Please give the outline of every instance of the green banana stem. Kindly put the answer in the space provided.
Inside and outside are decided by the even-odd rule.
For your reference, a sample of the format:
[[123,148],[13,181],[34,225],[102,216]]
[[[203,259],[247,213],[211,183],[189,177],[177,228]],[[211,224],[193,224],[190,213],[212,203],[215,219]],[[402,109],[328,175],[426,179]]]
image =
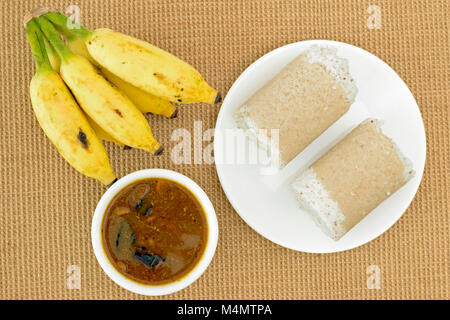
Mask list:
[[73,29],[68,28],[66,24],[58,24],[52,21],[56,19],[53,18],[53,17],[60,14],[53,13],[53,15],[44,15],[53,25],[58,32],[64,37],[67,42],[72,42],[78,39],[80,39],[74,32],[73,34]]
[[58,25],[53,23],[54,26],[57,31],[69,42],[71,42],[79,38],[68,29],[66,28],[62,28],[62,27]]
[[44,40],[43,39],[43,35],[38,25],[34,19],[29,21],[26,27],[26,34],[30,44],[36,66],[36,73],[47,70],[52,70],[45,48]]
[[54,71],[59,72],[60,66],[60,60],[59,56],[51,44],[49,43],[47,38],[42,33],[44,43],[48,58],[52,67]]
[[72,33],[71,29],[63,28],[58,25],[54,25],[57,31],[61,34],[62,34],[66,41],[67,45],[68,48],[76,55],[78,55],[84,57],[90,61],[94,66],[99,67],[98,63],[91,57],[88,50],[85,42],[83,39]]
[[59,35],[52,23],[43,16],[38,18],[38,22],[40,26],[42,31],[45,35],[48,40],[63,61],[67,61],[68,58],[73,55]]
[[66,33],[76,36],[84,40],[86,40],[92,35],[93,31],[87,29],[81,25],[76,23],[65,15],[61,13],[51,12],[43,15],[54,24],[59,27],[59,29]]

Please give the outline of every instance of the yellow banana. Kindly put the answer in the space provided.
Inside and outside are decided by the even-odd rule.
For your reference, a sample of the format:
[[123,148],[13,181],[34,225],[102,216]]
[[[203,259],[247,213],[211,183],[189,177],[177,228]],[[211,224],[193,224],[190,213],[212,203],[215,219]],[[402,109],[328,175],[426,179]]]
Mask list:
[[[91,56],[100,65],[115,75],[138,88],[173,102],[186,103],[202,102],[211,103],[220,102],[221,98],[217,91],[209,86],[197,70],[187,63],[165,51],[144,41],[107,29],[99,29],[92,31],[78,25],[70,31],[84,41]],[[43,15],[61,28],[67,28],[69,21],[65,15],[58,13],[48,13]]]
[[154,138],[147,120],[128,98],[114,87],[98,73],[95,68],[86,58],[73,54],[66,46],[59,36],[53,25],[44,17],[39,17],[38,22],[42,30],[61,58],[61,64],[60,73],[65,82],[71,90],[82,108],[86,113],[92,119],[105,131],[115,139],[124,144],[129,146],[146,150],[154,154],[161,154],[162,148]]
[[[59,74],[60,69],[61,61],[58,55],[52,45],[48,41],[44,35],[44,41],[47,54],[48,57],[53,70]],[[116,144],[121,147],[125,147],[124,143],[121,143],[112,137],[91,119],[85,114],[86,117],[90,125],[94,131],[98,138],[102,140],[112,142]]]
[[173,105],[167,100],[158,97],[140,89],[123,80],[106,69],[101,67],[100,66],[100,71],[109,81],[115,85],[130,98],[130,99],[138,108],[141,112],[145,113],[149,113],[162,115],[168,118],[175,118],[177,115],[177,108]]
[[115,181],[116,177],[110,165],[108,157],[102,144],[92,129],[61,78],[52,68],[45,49],[44,38],[36,22],[32,19],[26,26],[26,31],[36,63],[36,72],[30,83],[30,94],[33,108],[40,126],[65,160],[77,170],[85,175],[99,180],[104,184],[110,184]]
[[74,54],[82,56],[88,59],[93,65],[97,67],[105,78],[112,83],[130,99],[141,112],[146,113],[159,114],[169,118],[173,118],[177,116],[177,108],[168,101],[151,94],[134,86],[118,77],[106,69],[101,67],[90,55],[84,41],[73,34],[68,30],[55,25],[56,29],[63,35],[67,42],[67,46]]

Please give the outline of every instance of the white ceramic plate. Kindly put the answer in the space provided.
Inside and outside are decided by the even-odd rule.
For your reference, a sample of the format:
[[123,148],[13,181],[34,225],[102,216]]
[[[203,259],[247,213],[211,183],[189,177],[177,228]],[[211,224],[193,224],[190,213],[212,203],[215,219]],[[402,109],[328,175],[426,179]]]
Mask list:
[[[404,82],[387,64],[367,51],[345,43],[323,40],[312,40],[290,44],[277,49],[263,56],[247,68],[236,81],[229,91],[223,103],[217,119],[214,147],[217,172],[222,186],[230,202],[238,214],[257,232],[268,239],[282,246],[300,251],[315,253],[337,252],[354,248],[373,240],[391,227],[403,214],[413,199],[420,184],[425,164],[426,146],[425,130],[419,109],[413,96]],[[232,116],[235,110],[294,58],[313,44],[333,46],[338,49],[338,55],[349,60],[350,71],[355,80],[359,91],[355,102],[347,113],[318,138],[276,175],[261,175],[261,165],[237,164],[227,159],[227,155],[233,153],[225,139],[217,139],[221,135],[226,136],[227,129],[237,128]],[[384,120],[383,131],[397,142],[401,150],[412,162],[415,173],[413,179],[374,210],[342,238],[336,242],[324,235],[314,223],[308,214],[299,208],[294,195],[290,188],[290,184],[297,175],[322,155],[354,127],[367,117],[372,117]]]

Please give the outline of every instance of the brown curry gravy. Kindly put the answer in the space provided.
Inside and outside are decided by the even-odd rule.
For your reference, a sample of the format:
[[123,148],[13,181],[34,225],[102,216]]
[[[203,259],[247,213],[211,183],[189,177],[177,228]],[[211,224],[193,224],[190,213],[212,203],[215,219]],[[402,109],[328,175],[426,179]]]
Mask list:
[[193,269],[200,259],[206,247],[208,226],[203,208],[194,195],[185,187],[174,181],[162,178],[148,178],[136,181],[122,189],[111,201],[105,213],[102,224],[102,230],[103,246],[110,261],[117,270],[127,277],[140,283],[156,285],[175,281],[183,277]]

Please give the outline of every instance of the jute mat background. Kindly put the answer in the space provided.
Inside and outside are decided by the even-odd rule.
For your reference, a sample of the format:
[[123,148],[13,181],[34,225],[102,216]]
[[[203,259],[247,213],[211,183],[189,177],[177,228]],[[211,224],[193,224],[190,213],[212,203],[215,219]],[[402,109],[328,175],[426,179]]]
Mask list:
[[[0,299],[57,299],[112,299],[146,298],[128,292],[116,285],[105,275],[96,261],[90,244],[90,224],[95,206],[105,189],[96,181],[83,177],[67,165],[39,128],[29,102],[29,83],[34,71],[32,57],[23,31],[22,20],[26,13],[37,6],[46,5],[65,11],[70,4],[80,6],[82,23],[90,28],[107,27],[142,38],[175,54],[198,68],[210,84],[225,94],[234,81],[247,66],[266,52],[288,43],[309,39],[329,39],[347,42],[372,52],[393,67],[408,85],[418,102],[425,122],[428,146],[425,174],[417,196],[403,217],[387,232],[372,242],[354,250],[337,254],[317,255],[295,252],[271,243],[249,228],[232,209],[221,188],[213,165],[175,165],[170,161],[171,133],[175,128],[185,128],[192,133],[194,120],[202,120],[203,130],[213,128],[220,107],[201,104],[181,107],[178,119],[150,118],[154,134],[167,149],[159,159],[139,150],[124,151],[112,145],[106,147],[118,177],[139,169],[156,167],[174,169],[194,179],[209,195],[217,212],[220,228],[220,239],[214,260],[204,275],[186,290],[163,298],[200,299],[304,299],[336,299],[450,298],[449,211],[450,194],[449,79],[449,18],[450,6],[448,1],[347,0],[325,1],[262,1],[132,0],[87,1],[1,0],[0,95],[0,198]],[[381,271],[381,289],[372,291],[367,286],[367,267],[377,264]],[[67,289],[68,267],[77,265],[81,273],[81,289]],[[368,29],[369,5],[378,5],[381,11],[381,29]]]

